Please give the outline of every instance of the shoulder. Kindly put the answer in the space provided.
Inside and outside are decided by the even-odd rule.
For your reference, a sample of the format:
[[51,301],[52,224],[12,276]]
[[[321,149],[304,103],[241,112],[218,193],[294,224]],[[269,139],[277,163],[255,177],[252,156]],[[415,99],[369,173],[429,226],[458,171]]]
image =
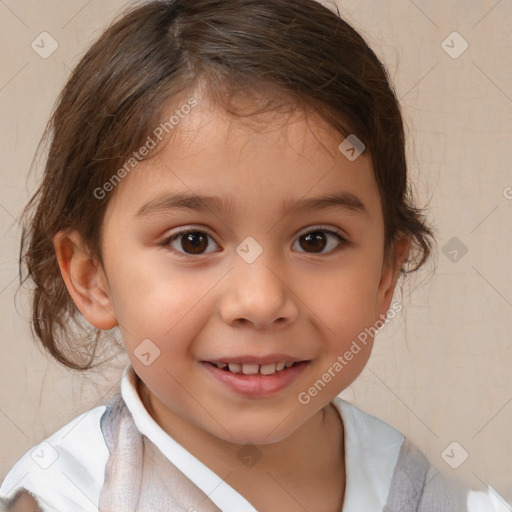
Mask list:
[[406,437],[393,427],[372,415],[365,413],[357,407],[339,398],[335,398],[332,403],[339,412],[344,426],[345,446],[347,470],[347,491],[345,508],[348,512],[375,511],[416,510],[420,512],[439,510],[446,512],[510,512],[510,506],[490,487],[485,491],[474,491],[452,481],[443,476]]
[[100,493],[104,478],[105,467],[109,454],[101,428],[101,419],[108,407],[104,405],[90,410],[82,414],[23,455],[6,476],[0,488],[0,497],[5,502],[13,498],[22,488],[36,496],[44,512],[71,510],[82,511],[96,511]]
[[337,398],[332,402],[340,413],[344,426],[346,464],[347,468],[347,486],[346,499],[348,511],[379,511],[389,512],[397,510],[443,510],[443,512],[453,512],[466,509],[460,507],[464,501],[464,492],[461,497],[438,473],[417,448],[399,431],[385,422],[363,411],[349,403]]

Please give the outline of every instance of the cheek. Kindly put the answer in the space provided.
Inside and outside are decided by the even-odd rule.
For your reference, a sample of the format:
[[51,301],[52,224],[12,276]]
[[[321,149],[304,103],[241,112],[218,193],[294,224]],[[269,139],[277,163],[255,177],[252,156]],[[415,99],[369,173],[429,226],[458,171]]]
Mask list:
[[153,336],[160,338],[177,327],[194,311],[218,280],[217,276],[198,272],[192,272],[188,269],[175,268],[170,270],[171,266],[162,264],[162,258],[145,259],[134,256],[125,260],[114,267],[111,273],[111,290],[119,322],[130,332],[136,332],[140,336]]
[[[374,308],[379,278],[378,265],[355,264],[342,266],[337,270],[323,276],[316,275],[315,285],[303,288],[309,290],[306,303],[309,311],[314,312],[309,316],[316,325],[316,330],[322,334],[323,343],[321,360],[315,371],[315,379],[319,380],[318,385],[310,391],[312,397],[317,387],[327,384],[334,396],[347,387],[360,375],[370,357],[373,341]],[[325,395],[321,392],[318,400],[323,400]]]
[[304,303],[312,313],[312,318],[317,320],[318,324],[323,326],[323,330],[330,333],[330,337],[345,340],[349,337],[357,336],[361,330],[370,325],[373,321],[374,310],[379,279],[379,275],[374,268],[347,264],[331,271],[316,275],[313,280],[308,279],[299,293]]
[[209,294],[219,278],[183,273],[166,276],[139,268],[132,273],[129,281],[120,282],[116,292],[122,301],[118,317],[123,343],[134,370],[153,392],[165,401],[172,395],[175,404],[184,407],[187,402],[182,386],[189,388],[189,379],[193,378],[196,367],[196,342],[211,316],[212,300]]

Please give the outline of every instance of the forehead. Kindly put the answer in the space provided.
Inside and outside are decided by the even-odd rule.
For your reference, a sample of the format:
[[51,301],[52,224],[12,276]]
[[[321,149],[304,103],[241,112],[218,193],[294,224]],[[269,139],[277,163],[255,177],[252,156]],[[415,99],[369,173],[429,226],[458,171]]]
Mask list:
[[380,216],[380,199],[369,155],[364,154],[351,161],[337,148],[345,138],[312,111],[269,112],[245,118],[235,118],[195,94],[196,106],[192,109],[180,109],[191,96],[170,100],[162,111],[162,120],[174,118],[167,138],[147,160],[143,161],[118,184],[109,203],[107,211],[120,210],[136,215],[145,202],[168,193],[216,197],[221,198],[226,210],[258,213],[283,210],[283,206],[289,206],[296,200],[341,193],[360,199],[371,218],[378,220]]

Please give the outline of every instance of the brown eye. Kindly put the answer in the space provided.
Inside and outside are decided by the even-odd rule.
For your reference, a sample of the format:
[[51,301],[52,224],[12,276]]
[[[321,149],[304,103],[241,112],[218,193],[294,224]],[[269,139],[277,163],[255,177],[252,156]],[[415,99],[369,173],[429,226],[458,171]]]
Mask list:
[[302,251],[309,253],[325,254],[334,252],[342,246],[348,244],[348,241],[336,232],[328,230],[315,230],[307,233],[299,237],[297,241]]
[[201,254],[207,248],[208,244],[207,236],[203,233],[199,232],[194,232],[182,236],[181,241],[181,246],[185,252],[192,254]]
[[300,237],[300,243],[301,247],[309,252],[322,252],[325,247],[326,247],[327,243],[325,233],[318,231],[309,233]]
[[[164,241],[162,245],[165,246],[170,246],[173,250],[182,255],[200,255],[213,251],[209,249],[211,244],[209,240],[214,240],[207,234],[200,231],[189,231],[187,232],[181,232],[174,235]],[[218,244],[213,243],[214,247]]]

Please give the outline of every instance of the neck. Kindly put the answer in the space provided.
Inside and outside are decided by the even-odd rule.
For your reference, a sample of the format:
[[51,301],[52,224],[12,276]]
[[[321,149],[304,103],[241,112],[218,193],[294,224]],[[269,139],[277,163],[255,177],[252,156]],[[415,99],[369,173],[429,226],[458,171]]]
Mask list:
[[[265,482],[271,476],[278,482],[290,489],[304,486],[311,487],[313,478],[316,482],[330,482],[344,474],[344,465],[343,426],[338,412],[332,404],[327,405],[316,413],[286,438],[276,443],[247,447],[247,452],[240,453],[242,445],[222,440],[190,424],[174,413],[163,410],[159,402],[142,382],[139,382],[139,394],[148,412],[167,433],[204,464],[222,478],[228,475],[227,482],[235,488],[243,489],[246,482]],[[252,463],[258,457],[257,463]]]

